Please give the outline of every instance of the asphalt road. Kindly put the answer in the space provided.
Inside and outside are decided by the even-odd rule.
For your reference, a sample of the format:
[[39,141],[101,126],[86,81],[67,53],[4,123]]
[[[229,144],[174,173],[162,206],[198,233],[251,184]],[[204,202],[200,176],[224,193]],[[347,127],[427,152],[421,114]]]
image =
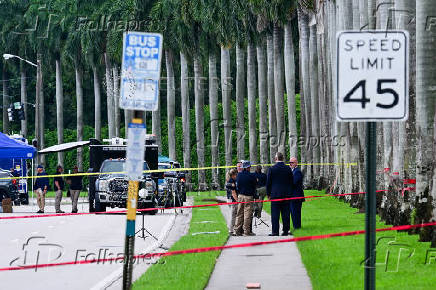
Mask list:
[[[89,259],[116,257],[123,254],[125,236],[126,216],[119,214],[100,214],[98,215],[66,216],[27,219],[0,220],[0,268],[24,265],[64,262]],[[107,262],[103,264],[71,265],[38,269],[0,272],[0,289],[97,289],[104,288],[111,284],[112,280],[120,275],[121,263]],[[173,227],[175,219],[174,211],[167,211],[153,216],[145,215],[146,228],[160,241],[148,236],[145,240],[137,236],[135,243],[135,254],[141,254],[156,250],[166,238]],[[20,215],[34,213],[37,209],[35,205],[14,207],[14,215]],[[54,205],[47,205],[44,213],[54,213]],[[142,224],[141,216],[137,216],[136,228],[139,230]],[[88,205],[83,203],[78,206],[80,212],[86,211]],[[62,209],[66,212],[71,212],[71,205],[63,204]],[[157,262],[146,260],[138,262],[144,265]],[[0,213],[0,217],[12,214]]]

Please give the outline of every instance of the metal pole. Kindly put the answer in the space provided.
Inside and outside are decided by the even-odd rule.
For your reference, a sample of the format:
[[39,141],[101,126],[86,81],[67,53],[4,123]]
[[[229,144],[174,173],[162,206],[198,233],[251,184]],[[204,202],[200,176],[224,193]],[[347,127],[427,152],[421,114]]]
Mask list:
[[[36,86],[35,107],[35,137],[37,141],[37,150],[38,152],[41,145],[40,144],[40,126],[41,124],[39,120],[40,116],[40,103],[42,79],[41,78],[41,67],[40,54],[38,54],[37,59],[37,75]],[[39,163],[40,159],[39,155],[37,155],[37,162],[35,163]]]
[[[132,273],[134,262],[133,255],[134,257],[134,252],[136,220],[137,206],[138,192],[139,182],[135,181],[129,180],[128,192],[127,205],[127,220],[126,227],[125,248],[124,255],[123,278],[123,290],[127,290],[131,289],[132,279]],[[141,124],[143,122],[142,115],[139,111],[134,111],[134,118],[131,123],[137,123]]]
[[366,176],[366,223],[365,228],[366,232],[365,241],[365,290],[374,290],[376,285],[375,281],[376,275],[375,263],[376,257],[376,186],[376,122],[368,122],[366,128],[366,145],[367,149]]

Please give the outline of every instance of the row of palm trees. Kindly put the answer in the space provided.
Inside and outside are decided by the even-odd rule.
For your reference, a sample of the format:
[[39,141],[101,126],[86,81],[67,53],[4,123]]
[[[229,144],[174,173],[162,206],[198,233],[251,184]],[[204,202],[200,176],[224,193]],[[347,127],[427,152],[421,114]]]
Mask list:
[[[436,57],[436,48],[431,42],[436,32],[430,20],[436,9],[431,0],[329,0],[284,1],[280,0],[162,0],[150,1],[46,0],[45,11],[37,1],[14,0],[2,5],[2,44],[3,51],[30,57],[40,54],[46,67],[54,67],[56,78],[57,129],[59,144],[63,139],[63,97],[62,68],[74,69],[77,107],[77,137],[81,141],[83,126],[83,92],[83,70],[91,68],[94,88],[95,120],[95,138],[101,138],[102,119],[101,112],[102,96],[106,96],[107,120],[109,137],[120,136],[122,114],[118,107],[122,31],[126,29],[93,29],[85,19],[105,18],[144,21],[144,26],[140,29],[162,33],[164,37],[166,88],[159,110],[152,112],[152,131],[161,143],[162,135],[168,135],[168,155],[176,160],[176,138],[175,117],[181,114],[183,126],[183,162],[185,167],[192,167],[192,147],[196,150],[197,166],[205,167],[205,155],[210,154],[213,166],[219,166],[219,144],[224,144],[225,165],[232,165],[234,150],[238,159],[249,159],[255,163],[267,164],[271,162],[275,152],[282,151],[288,156],[298,156],[305,163],[336,163],[341,165],[333,166],[304,165],[307,184],[312,187],[328,188],[339,193],[361,191],[365,189],[365,125],[361,123],[338,123],[335,118],[336,80],[336,32],[343,30],[355,30],[397,28],[408,30],[411,36],[410,71],[410,109],[408,122],[386,122],[378,126],[378,156],[379,188],[390,190],[380,195],[378,201],[380,213],[387,222],[394,224],[425,221],[435,218],[434,149],[435,86],[433,61]],[[207,103],[210,111],[211,152],[206,152],[204,110]],[[415,194],[401,196],[398,191],[403,187],[402,180],[416,178]],[[190,136],[190,107],[195,109],[195,136]],[[166,116],[168,132],[161,132],[162,106],[166,103]],[[363,207],[362,196],[346,198],[353,206]],[[28,31],[36,17],[39,24],[30,34],[16,34],[17,29]],[[206,188],[205,172],[200,170],[197,181],[200,188]],[[212,170],[212,187],[219,184],[218,170]],[[421,231],[423,239],[430,239],[429,231]],[[236,103],[236,116],[232,115],[232,100]],[[60,20],[54,24],[51,15],[60,16]],[[7,94],[7,82],[3,82],[3,95]],[[131,112],[124,112],[125,120],[131,119]],[[4,132],[8,129],[7,120],[3,119]],[[192,73],[194,77],[193,89],[189,80]],[[222,137],[219,129],[221,125],[225,128]],[[7,98],[3,97],[3,107],[7,106]],[[357,162],[358,166],[348,166],[352,162]],[[175,109],[180,103],[180,113]],[[301,112],[298,120],[297,106]],[[236,142],[231,141],[235,132]],[[244,123],[248,114],[248,126]],[[245,152],[247,140],[249,152]],[[46,31],[48,38],[41,37]],[[78,153],[78,164],[82,162]],[[222,111],[218,110],[221,101]]]

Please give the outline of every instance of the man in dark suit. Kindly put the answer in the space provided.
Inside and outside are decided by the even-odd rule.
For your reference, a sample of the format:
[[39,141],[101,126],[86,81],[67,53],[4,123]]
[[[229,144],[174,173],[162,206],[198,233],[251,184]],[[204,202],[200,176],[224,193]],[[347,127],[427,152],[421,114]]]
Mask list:
[[[290,198],[293,191],[293,176],[291,168],[285,165],[284,161],[284,157],[281,152],[277,152],[275,158],[276,164],[268,170],[266,188],[268,197],[272,199]],[[271,212],[272,232],[270,236],[279,236],[279,224],[280,216],[281,214],[283,225],[283,230],[282,235],[285,236],[289,234],[290,226],[290,201],[276,201],[271,203]]]
[[[304,197],[303,184],[303,175],[301,171],[298,167],[298,160],[293,156],[290,160],[290,167],[293,172],[293,192],[292,197]],[[301,228],[301,212],[302,204],[305,200],[304,198],[300,199],[291,200],[290,206],[291,210],[291,215],[294,229],[298,229]]]

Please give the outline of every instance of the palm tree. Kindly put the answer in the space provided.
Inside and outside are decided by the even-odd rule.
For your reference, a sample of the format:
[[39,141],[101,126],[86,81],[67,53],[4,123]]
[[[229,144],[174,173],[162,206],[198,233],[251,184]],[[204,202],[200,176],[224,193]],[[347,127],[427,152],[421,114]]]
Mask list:
[[270,158],[272,162],[274,160],[274,156],[278,150],[277,125],[276,107],[274,91],[274,58],[273,41],[273,37],[271,33],[267,33],[267,67],[268,65],[267,74],[267,78],[268,110],[269,130],[270,152]]
[[189,90],[188,65],[185,53],[181,52],[180,53],[181,80],[181,104],[182,110],[183,144],[183,152],[184,168],[191,168],[191,160],[190,155],[191,151],[190,142],[190,113]]
[[[311,114],[310,97],[310,83],[309,70],[310,56],[308,52],[310,51],[309,46],[309,18],[306,12],[305,12],[301,6],[298,10],[298,19],[300,35],[300,68],[301,74],[300,80],[302,88],[301,93],[301,102],[303,103],[302,110],[304,106],[304,112],[302,112],[301,116],[304,117],[305,131],[303,136],[305,136],[306,140],[304,148],[301,149],[305,158],[305,162],[310,163],[312,162],[312,151],[308,150],[307,143],[312,131],[310,118]],[[312,181],[312,166],[307,166],[306,177],[308,181]]]
[[245,158],[245,120],[244,122],[245,114],[244,115],[245,108],[244,102],[245,100],[245,93],[246,89],[245,76],[245,55],[244,50],[238,42],[236,49],[236,101],[237,123],[236,127],[237,131],[237,157],[239,161]]
[[[209,53],[209,105],[210,113],[211,135],[211,147],[212,165],[213,167],[218,166],[219,158],[218,160],[219,138],[218,125],[219,121],[218,110],[218,86],[217,67],[216,56],[214,52],[210,50]],[[212,171],[212,182],[213,188],[219,188],[218,170],[214,169]]]
[[171,49],[167,49],[165,52],[166,67],[167,77],[167,109],[168,131],[168,142],[169,156],[172,160],[176,160],[176,147],[175,134],[176,136],[175,129],[175,81],[173,63],[173,53]]
[[291,20],[288,20],[284,27],[284,55],[285,59],[284,63],[285,67],[285,74],[286,90],[288,101],[288,122],[289,136],[290,156],[297,157],[297,138],[298,134],[297,131],[296,112],[295,89],[295,74],[296,76],[295,68],[294,51],[292,29]]
[[225,154],[226,166],[232,165],[232,126],[231,103],[231,89],[232,87],[231,83],[230,60],[230,50],[221,45],[221,63],[220,67],[221,75],[222,104],[223,108],[224,138],[225,148]]
[[265,53],[265,45],[261,39],[258,43],[256,48],[257,52],[258,74],[258,83],[259,105],[259,118],[260,152],[260,160],[261,164],[267,164],[269,159],[268,148],[268,117],[267,112],[268,108],[267,99],[267,80],[266,73],[267,67]]
[[[436,14],[436,7],[432,0],[422,0],[416,2],[416,19],[417,23],[416,30],[416,134],[417,138],[416,167],[416,192],[417,196],[416,215],[415,223],[419,223],[426,222],[434,218],[434,209],[432,204],[436,198],[435,191],[435,185],[433,182],[433,173],[435,169],[434,134],[435,113],[436,97],[434,89],[436,86],[436,68],[433,63],[428,61],[436,58],[436,48],[432,43],[436,36],[436,29],[428,29],[428,19]],[[421,241],[428,241],[435,238],[435,234],[431,237],[432,228],[424,228],[420,230],[421,236]]]
[[114,64],[112,68],[113,82],[113,95],[114,101],[113,99],[114,107],[114,123],[115,135],[116,137],[120,137],[121,116],[121,112],[119,107],[120,91],[120,81],[119,66],[118,64]]
[[256,119],[257,116],[256,111],[256,51],[254,46],[250,41],[247,46],[247,86],[248,106],[249,128],[249,143],[250,161],[256,164],[258,161],[257,130],[257,126]]
[[[319,125],[320,123],[319,105],[318,82],[319,82],[318,75],[318,56],[316,25],[315,15],[311,15],[313,19],[310,28],[309,51],[310,67],[309,65],[310,77],[310,91],[311,99],[310,97],[311,115],[312,118],[311,123],[311,133],[310,137],[314,137],[318,140],[320,133]],[[311,140],[309,138],[309,150],[313,152],[313,157],[312,162],[316,163],[320,163],[320,147],[316,145],[312,148],[311,144]],[[313,178],[318,178],[320,173],[319,166],[315,165],[317,166],[313,166]]]
[[274,54],[274,87],[275,103],[276,113],[277,127],[278,147],[278,151],[285,154],[285,150],[286,132],[285,127],[284,104],[284,74],[283,51],[283,29],[279,25],[279,23],[274,23],[273,32]]
[[86,60],[91,67],[93,74],[94,100],[94,137],[99,140],[101,139],[101,126],[102,128],[101,119],[101,85],[100,80],[99,65],[102,61],[101,52],[102,47],[104,46],[103,41],[101,34],[94,31],[87,30],[84,35],[82,40],[82,44]]
[[[83,141],[83,76],[82,43],[81,43],[83,34],[81,30],[76,30],[76,26],[75,19],[71,19],[71,25],[69,26],[70,32],[69,30],[68,38],[65,45],[65,52],[67,56],[71,59],[74,65],[75,73],[76,95],[76,99],[77,113],[76,117],[77,123],[76,122],[77,130],[77,141]],[[83,157],[82,148],[77,148],[77,164],[79,171],[83,171]]]

